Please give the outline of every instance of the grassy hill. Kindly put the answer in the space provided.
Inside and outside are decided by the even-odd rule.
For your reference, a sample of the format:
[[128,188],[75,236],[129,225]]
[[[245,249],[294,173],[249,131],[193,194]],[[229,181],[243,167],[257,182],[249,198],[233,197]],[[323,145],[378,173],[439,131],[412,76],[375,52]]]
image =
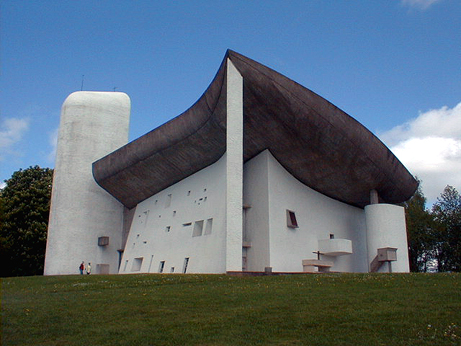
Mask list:
[[222,275],[146,275],[27,277],[2,279],[2,331],[3,345],[190,345],[438,345],[461,345],[461,274],[337,274],[237,277]]

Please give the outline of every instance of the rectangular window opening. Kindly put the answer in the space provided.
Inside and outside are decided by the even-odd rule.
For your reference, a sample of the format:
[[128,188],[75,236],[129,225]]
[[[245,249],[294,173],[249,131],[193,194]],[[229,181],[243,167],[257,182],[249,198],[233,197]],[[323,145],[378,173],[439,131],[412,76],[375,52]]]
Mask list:
[[150,273],[153,260],[154,256],[155,255],[151,255],[150,263],[149,264],[148,273]]
[[185,274],[187,272],[188,262],[189,264],[189,259],[188,257],[184,259],[183,270],[182,272]]
[[195,222],[192,236],[195,237],[200,236],[202,235],[203,227],[204,220],[200,220]]
[[142,265],[143,259],[143,257],[137,257],[139,258],[134,258],[131,271],[140,271]]
[[144,225],[145,228],[146,226],[148,221],[149,211],[148,209],[147,211],[143,212],[142,220],[141,221]]
[[165,261],[160,261],[158,272],[161,273],[163,273],[164,268],[165,264]]
[[174,273],[175,267],[171,267],[170,272],[170,273]]
[[98,238],[98,246],[108,246],[109,244],[109,237],[105,236],[103,236]]
[[297,228],[299,227],[298,224],[295,213],[294,211],[286,210],[287,220],[287,227],[292,228]]
[[212,232],[212,228],[213,218],[209,218],[209,220],[208,218],[205,226],[205,230],[204,234],[207,235],[211,234]]
[[169,208],[171,204],[172,196],[172,194],[168,194],[167,197],[165,205],[165,208]]

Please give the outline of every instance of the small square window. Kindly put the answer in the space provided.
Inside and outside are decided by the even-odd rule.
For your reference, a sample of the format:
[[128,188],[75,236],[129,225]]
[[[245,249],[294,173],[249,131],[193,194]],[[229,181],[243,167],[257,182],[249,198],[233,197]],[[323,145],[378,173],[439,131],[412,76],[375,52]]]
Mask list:
[[99,237],[98,240],[98,246],[105,246],[109,245],[109,237],[105,236],[101,237]]
[[134,258],[134,260],[132,266],[132,271],[140,271],[143,261],[143,257],[138,257],[140,258]]
[[286,210],[287,220],[287,227],[292,228],[297,228],[299,227],[298,224],[295,213],[294,211]]

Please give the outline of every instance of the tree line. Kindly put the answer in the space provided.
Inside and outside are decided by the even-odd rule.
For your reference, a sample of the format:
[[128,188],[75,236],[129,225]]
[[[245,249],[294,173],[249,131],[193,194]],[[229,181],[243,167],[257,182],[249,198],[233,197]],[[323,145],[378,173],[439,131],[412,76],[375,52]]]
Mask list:
[[[48,168],[42,168],[36,166],[14,172],[11,178],[5,181],[6,185],[0,192],[0,264],[0,277],[12,276],[43,275],[46,244],[47,228],[49,216],[53,170]],[[453,186],[447,186],[430,210],[425,207],[427,202],[420,186],[411,199],[404,203],[409,250],[410,270],[414,272],[436,271],[441,272],[452,271],[461,272],[461,196]]]
[[0,264],[0,276],[16,276],[39,275],[43,274],[45,252],[46,246],[47,228],[49,216],[53,169],[43,168],[36,166],[14,172],[11,178],[5,181],[6,185],[0,192]]
[[450,271],[457,272],[461,272],[461,197],[458,191],[454,187],[447,185],[430,210],[426,208],[426,199],[421,189],[421,185],[411,199],[404,203],[406,219],[410,266],[410,270],[414,272],[425,272],[432,271],[445,272]]

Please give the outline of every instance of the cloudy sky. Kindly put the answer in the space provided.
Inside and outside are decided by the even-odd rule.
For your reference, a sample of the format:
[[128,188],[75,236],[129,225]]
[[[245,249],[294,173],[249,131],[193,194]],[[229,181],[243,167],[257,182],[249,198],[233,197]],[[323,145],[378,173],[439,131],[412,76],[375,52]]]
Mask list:
[[111,0],[49,1],[3,0],[0,4],[0,58],[1,66],[0,89],[0,181],[8,179],[14,171],[31,166],[53,167],[55,143],[61,105],[68,95],[76,90],[123,91],[130,96],[132,103],[130,139],[134,139],[181,113],[199,98],[213,78],[227,49],[232,49],[272,68],[319,94],[355,118],[382,139],[412,173],[423,181],[423,191],[432,203],[448,183],[461,191],[461,0],[322,1],[318,0],[280,1],[127,1]]

